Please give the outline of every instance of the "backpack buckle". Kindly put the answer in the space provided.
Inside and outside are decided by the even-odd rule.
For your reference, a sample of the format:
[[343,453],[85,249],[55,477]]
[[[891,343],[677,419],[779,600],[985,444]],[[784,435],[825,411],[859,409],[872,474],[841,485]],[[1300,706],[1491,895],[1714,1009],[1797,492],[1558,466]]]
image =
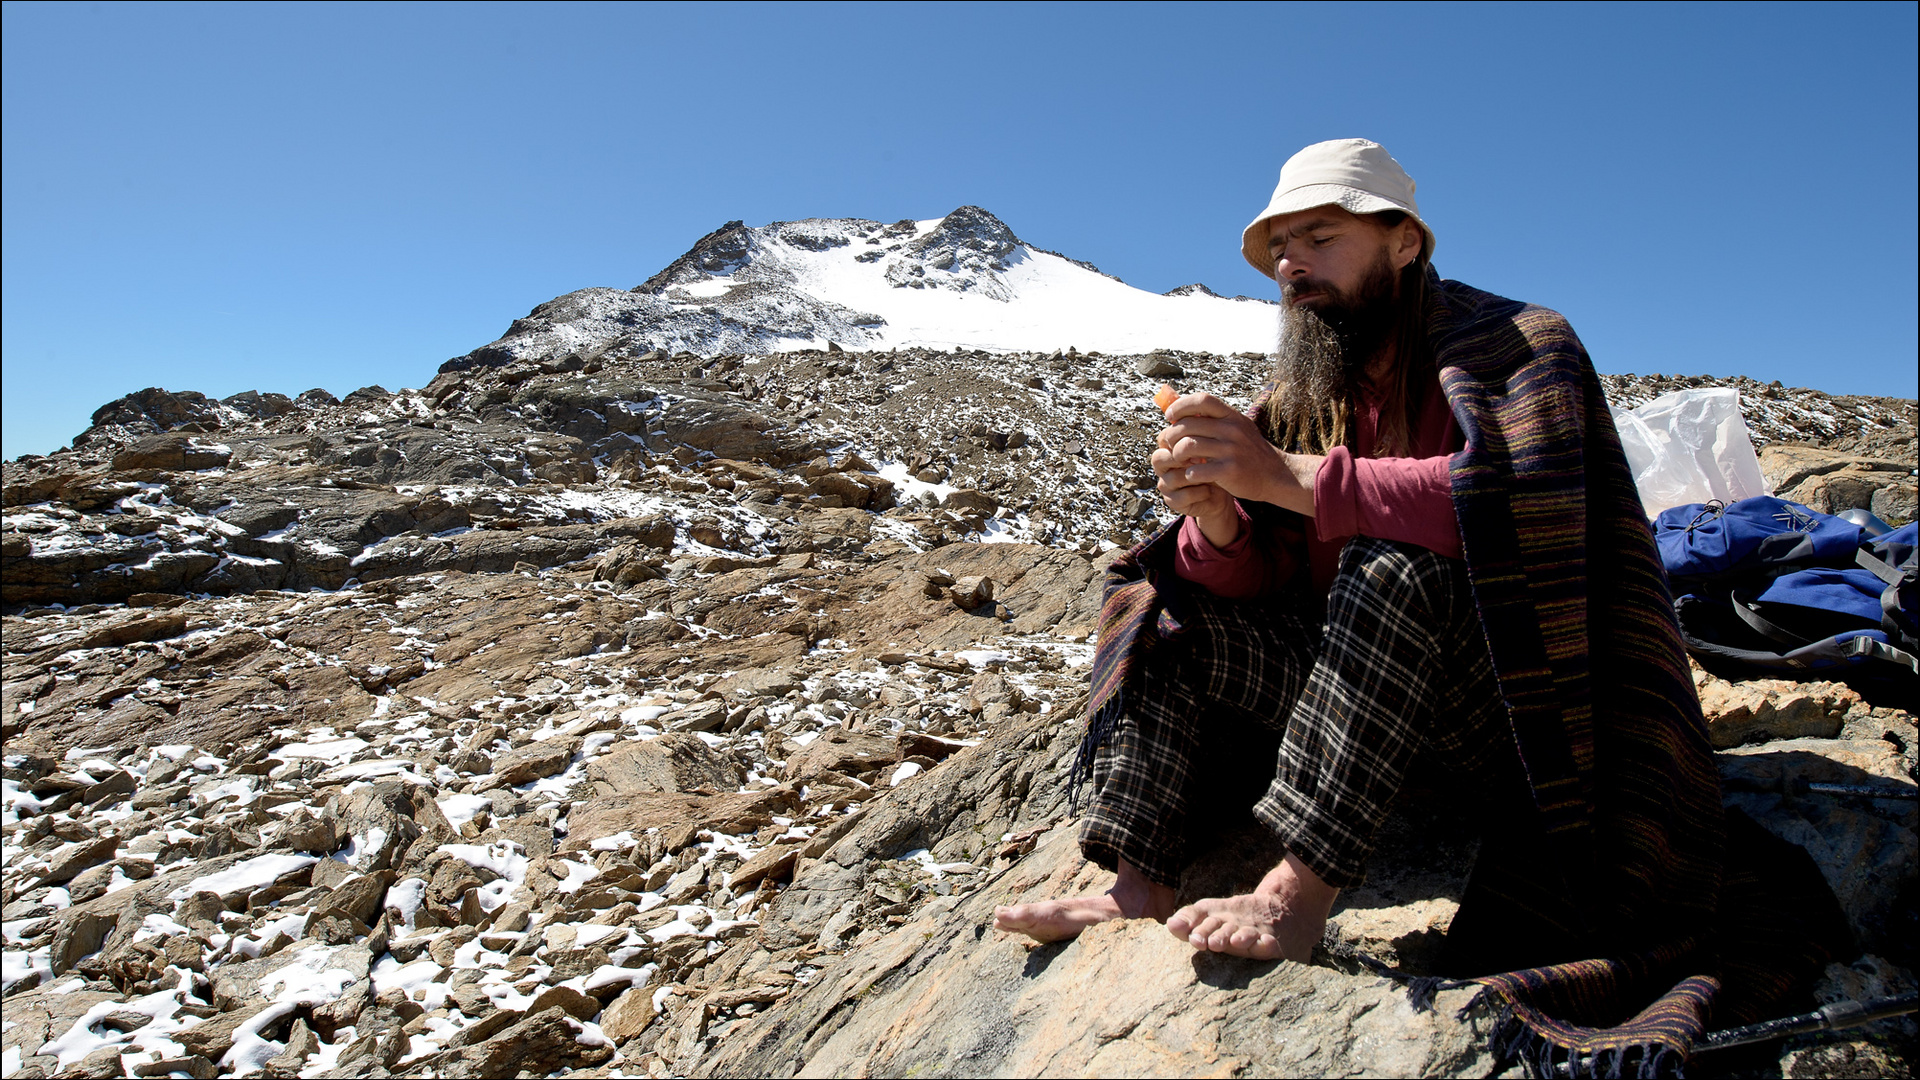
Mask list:
[[1695,514],[1686,527],[1685,531],[1689,534],[1697,527],[1711,520],[1716,520],[1724,514],[1726,508],[1724,503],[1717,499],[1711,499],[1702,505],[1702,509]]

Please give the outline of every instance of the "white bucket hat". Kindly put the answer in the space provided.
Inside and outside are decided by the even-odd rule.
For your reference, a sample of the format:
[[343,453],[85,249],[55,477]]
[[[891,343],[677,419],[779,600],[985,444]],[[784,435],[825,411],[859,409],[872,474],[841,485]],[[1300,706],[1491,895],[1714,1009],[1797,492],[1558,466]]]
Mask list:
[[1379,144],[1358,138],[1320,142],[1300,150],[1282,166],[1277,187],[1267,208],[1244,230],[1242,248],[1245,259],[1269,279],[1274,276],[1274,262],[1270,254],[1267,222],[1272,218],[1321,206],[1336,205],[1356,215],[1398,210],[1410,215],[1425,233],[1424,255],[1430,258],[1436,243],[1434,234],[1420,216],[1414,196],[1415,183],[1398,162]]

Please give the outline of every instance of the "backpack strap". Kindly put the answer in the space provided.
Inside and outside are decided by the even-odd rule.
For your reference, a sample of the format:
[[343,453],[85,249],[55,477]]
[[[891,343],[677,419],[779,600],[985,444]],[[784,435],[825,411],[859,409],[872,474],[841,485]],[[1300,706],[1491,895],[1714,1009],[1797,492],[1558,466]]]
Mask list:
[[[1756,668],[1805,674],[1824,669],[1839,671],[1851,668],[1868,674],[1883,661],[1920,675],[1920,657],[1880,629],[1863,629],[1832,636],[1798,639],[1737,599],[1709,599],[1694,595],[1682,595],[1675,600],[1676,619],[1687,651],[1705,660],[1719,660]],[[1781,636],[1771,639],[1777,651],[1765,651],[1726,644],[1729,630],[1737,629],[1737,618],[1764,636],[1762,625]],[[1728,613],[1737,613],[1735,618],[1724,617]]]
[[1893,645],[1864,637],[1852,639],[1854,643],[1871,642],[1865,648],[1856,644],[1855,649],[1856,654],[1868,654],[1903,666],[1913,671],[1916,675],[1920,675],[1920,658]]
[[[1915,588],[1915,571],[1911,565],[1913,561],[1911,555],[1901,567],[1896,567],[1877,557],[1865,546],[1856,552],[1856,563],[1870,571],[1887,585],[1881,596],[1882,618],[1882,629],[1886,631],[1890,640],[1910,647],[1916,644],[1916,636],[1913,630],[1913,596]],[[1916,671],[1920,675],[1920,664],[1910,664]]]
[[1902,579],[1901,571],[1876,556],[1866,546],[1856,550],[1856,564],[1870,571],[1883,582],[1889,585],[1898,585]]
[[1755,599],[1759,594],[1736,589],[1729,592],[1732,610],[1742,622],[1769,640],[1785,646],[1790,650],[1809,643],[1805,637],[1789,632],[1760,614]]

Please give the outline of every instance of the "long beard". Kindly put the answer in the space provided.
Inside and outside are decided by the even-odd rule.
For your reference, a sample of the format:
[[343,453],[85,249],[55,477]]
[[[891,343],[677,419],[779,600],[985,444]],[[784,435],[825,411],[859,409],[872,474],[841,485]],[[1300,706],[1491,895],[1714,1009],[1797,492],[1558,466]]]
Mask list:
[[1306,453],[1321,453],[1348,440],[1350,416],[1368,366],[1398,327],[1395,275],[1384,251],[1357,288],[1349,294],[1318,281],[1309,283],[1315,290],[1325,292],[1329,299],[1317,310],[1294,304],[1295,284],[1283,286],[1279,346],[1272,380],[1276,388],[1267,408],[1268,437],[1283,448]]

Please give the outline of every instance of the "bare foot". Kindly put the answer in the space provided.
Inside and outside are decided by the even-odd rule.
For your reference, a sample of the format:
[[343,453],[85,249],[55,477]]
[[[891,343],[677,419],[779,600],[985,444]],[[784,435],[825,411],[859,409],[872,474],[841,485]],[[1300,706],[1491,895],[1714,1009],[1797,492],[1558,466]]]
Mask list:
[[1042,943],[1068,939],[1076,936],[1085,929],[1101,922],[1124,917],[1118,905],[1108,893],[1102,895],[1048,900],[996,908],[994,925],[997,930],[1022,933]]
[[1166,921],[1169,931],[1198,949],[1264,960],[1281,958],[1305,962],[1324,932],[1326,920],[1339,890],[1327,884],[1290,853],[1250,894],[1202,900],[1179,910]]
[[1164,923],[1174,909],[1174,889],[1155,883],[1122,859],[1114,886],[1102,895],[1056,899],[996,908],[994,924],[996,929],[1024,934],[1042,943],[1072,939],[1089,927],[1111,919],[1151,917]]

